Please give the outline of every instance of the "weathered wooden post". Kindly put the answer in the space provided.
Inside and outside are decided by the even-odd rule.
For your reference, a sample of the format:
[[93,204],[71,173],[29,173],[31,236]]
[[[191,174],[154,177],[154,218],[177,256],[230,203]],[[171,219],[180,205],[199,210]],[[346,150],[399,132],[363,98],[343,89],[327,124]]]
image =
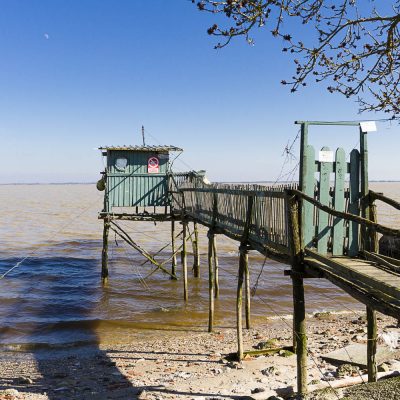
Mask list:
[[188,296],[187,265],[187,248],[186,244],[187,228],[187,222],[184,218],[182,221],[182,241],[183,239],[181,256],[182,268],[183,276],[184,296],[184,300],[188,302]]
[[110,222],[108,217],[104,217],[103,238],[102,259],[102,270],[101,275],[103,283],[104,284],[106,284],[108,279],[109,272],[108,271],[108,238],[110,226]]
[[245,277],[245,307],[246,325],[246,329],[250,329],[251,327],[251,295],[250,290],[251,292],[250,283],[250,277],[248,261],[248,257],[247,255],[246,260],[244,273]]
[[[246,329],[251,329],[251,301],[250,274],[248,260],[248,250],[245,259],[244,267],[245,285],[245,307],[246,325]],[[246,220],[243,234],[241,242],[241,247],[248,249],[248,240],[250,232],[251,222],[254,200],[254,196],[248,196]]]
[[366,309],[367,313],[367,339],[368,337],[367,346],[367,358],[368,382],[377,382],[377,366],[376,361],[377,339],[377,331],[376,312],[370,307],[368,305]]
[[291,274],[293,289],[293,301],[294,307],[293,320],[295,347],[297,358],[297,390],[300,395],[305,395],[307,392],[307,341],[305,319],[305,305],[303,276],[303,268],[301,260],[301,249],[298,206],[297,200],[295,196],[291,195],[290,191],[287,191],[286,202],[287,216],[289,225],[291,256],[292,269]]
[[207,234],[208,240],[208,257],[209,279],[209,315],[208,332],[212,332],[214,323],[214,279],[213,256],[213,246],[214,236],[215,236],[214,232],[210,229]]
[[243,344],[243,334],[242,313],[242,309],[243,287],[244,275],[248,261],[248,251],[246,246],[241,245],[239,248],[239,261],[238,282],[237,291],[236,308],[237,330],[238,354],[239,361],[243,359],[243,351],[244,353]]
[[213,255],[214,275],[215,291],[214,295],[216,299],[217,298],[219,297],[219,264],[217,252],[216,239],[216,235],[214,235],[212,244],[213,248]]
[[[171,224],[171,247],[172,257],[171,274],[174,276],[176,276],[176,268],[177,262],[175,244],[175,221],[176,220],[172,219]],[[172,277],[171,275],[171,279],[175,279]]]
[[193,248],[193,273],[196,278],[200,276],[200,260],[199,245],[199,241],[198,226],[197,222],[193,222],[194,232],[194,238],[192,242]]

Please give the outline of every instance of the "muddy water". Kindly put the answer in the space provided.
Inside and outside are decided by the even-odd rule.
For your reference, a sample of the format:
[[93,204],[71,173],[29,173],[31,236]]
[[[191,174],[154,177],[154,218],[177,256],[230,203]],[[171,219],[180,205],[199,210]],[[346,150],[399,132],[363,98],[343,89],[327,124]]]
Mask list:
[[[172,281],[160,272],[145,278],[153,270],[149,264],[142,265],[144,260],[124,243],[110,236],[110,278],[108,287],[102,288],[100,281],[102,223],[96,217],[102,205],[102,193],[97,192],[94,185],[0,185],[0,246],[0,274],[23,261],[0,282],[0,344],[17,348],[40,345],[47,346],[115,341],[122,342],[133,340],[136,335],[154,335],[159,330],[204,330],[207,325],[208,286],[205,259],[207,241],[205,229],[200,232],[200,247],[202,259],[201,279],[189,278],[189,302],[184,305],[181,281]],[[291,313],[291,280],[283,275],[284,265],[267,260],[260,278],[256,295],[252,301],[252,314],[256,320],[262,321]],[[237,243],[222,237],[218,237],[221,295],[216,304],[216,326],[234,326],[235,294],[237,263]],[[319,310],[361,310],[362,306],[325,280],[308,280],[306,290],[308,312]],[[140,244],[154,254],[169,241],[169,223],[121,223]],[[381,221],[392,226],[400,226],[400,214],[379,205],[378,214]],[[400,200],[400,183],[374,183],[372,188]],[[264,262],[264,258],[256,254],[249,255],[253,286]],[[159,261],[168,258],[168,250],[159,254]],[[189,256],[189,266],[193,260]]]

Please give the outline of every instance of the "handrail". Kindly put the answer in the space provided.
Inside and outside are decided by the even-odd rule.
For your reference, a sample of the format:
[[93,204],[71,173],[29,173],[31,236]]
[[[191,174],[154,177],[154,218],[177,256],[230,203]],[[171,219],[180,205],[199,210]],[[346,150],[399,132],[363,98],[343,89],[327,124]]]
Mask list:
[[397,209],[398,210],[400,210],[400,203],[383,195],[383,194],[375,192],[370,190],[369,192],[369,196],[370,196],[372,200],[378,200],[383,202]]
[[264,191],[262,190],[243,190],[239,189],[219,188],[212,187],[208,188],[198,188],[194,187],[192,188],[179,188],[180,191],[185,192],[192,192],[190,191],[199,192],[211,193],[230,194],[234,194],[246,196],[258,196],[262,197],[270,195],[276,195],[276,197],[284,197],[285,195],[283,189],[272,190],[268,189]]
[[400,237],[400,230],[386,227],[362,217],[344,212],[338,211],[330,207],[323,204],[311,197],[298,190],[292,189],[294,190],[287,190],[288,194],[293,194],[298,196],[312,204],[323,211],[334,216],[348,220],[358,223],[362,225],[368,226],[380,233],[395,237]]

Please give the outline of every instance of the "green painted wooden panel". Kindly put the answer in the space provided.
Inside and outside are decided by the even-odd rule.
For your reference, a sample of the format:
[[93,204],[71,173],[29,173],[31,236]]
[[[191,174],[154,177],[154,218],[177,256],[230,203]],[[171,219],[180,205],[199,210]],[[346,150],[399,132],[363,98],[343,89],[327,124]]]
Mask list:
[[[309,145],[306,145],[304,151],[303,162],[301,174],[302,174],[302,191],[309,196],[314,198],[315,184],[315,151],[313,147]],[[313,239],[315,231],[313,212],[315,206],[303,200],[302,205],[301,222],[302,220],[302,247],[311,247],[313,243]]]
[[165,175],[158,175],[153,174],[146,176],[127,176],[129,177],[112,176],[107,178],[108,211],[111,211],[112,207],[155,206],[164,206],[168,204],[168,200],[167,196],[168,192],[167,187],[167,180]]
[[[159,158],[159,162],[160,168],[159,172],[164,174],[167,172],[168,162],[168,153],[156,153],[144,151],[114,150],[109,150],[107,153],[107,169],[108,173],[122,173],[126,175],[137,174],[147,174],[147,167],[148,159],[153,156],[157,156]],[[126,158],[128,162],[126,168],[123,170],[116,168],[115,163],[118,158]]]
[[[319,194],[319,199],[320,203],[324,204],[329,206],[330,194],[329,195],[330,185],[330,174],[333,168],[331,162],[321,162],[320,165]],[[328,239],[330,235],[330,228],[328,225],[328,214],[322,210],[318,210],[318,216],[317,249],[318,253],[323,254],[327,254],[327,249]],[[325,151],[331,150],[327,147],[324,147],[320,150]]]
[[[350,192],[349,207],[348,212],[352,214],[359,215],[359,204],[360,182],[360,154],[357,149],[353,149],[350,155]],[[356,256],[358,254],[359,244],[359,225],[354,222],[349,222],[349,234],[348,255],[352,256]]]
[[[335,166],[335,174],[334,197],[334,206],[335,210],[343,212],[345,209],[345,193],[344,189],[345,185],[345,178],[347,170],[347,164],[345,158],[345,151],[341,148],[336,149]],[[333,221],[333,238],[332,255],[343,255],[344,243],[344,238],[345,234],[344,229],[344,222],[342,218],[335,217]]]
[[[149,206],[164,206],[168,204],[168,190],[166,174],[168,167],[168,154],[139,151],[119,150],[109,150],[107,153],[107,194],[108,204],[107,211],[111,211],[113,207],[129,207],[138,206],[142,207]],[[147,173],[148,159],[154,156],[158,157],[159,161],[159,173]],[[119,158],[127,158],[127,163],[126,167],[121,169],[116,167],[116,160]]]

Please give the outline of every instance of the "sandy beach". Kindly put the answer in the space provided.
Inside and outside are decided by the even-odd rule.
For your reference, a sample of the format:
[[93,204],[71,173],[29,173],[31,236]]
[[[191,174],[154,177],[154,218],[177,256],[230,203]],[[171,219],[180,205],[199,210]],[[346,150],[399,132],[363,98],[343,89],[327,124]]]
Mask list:
[[[0,399],[137,399],[247,399],[290,398],[296,385],[296,356],[282,351],[269,356],[248,357],[240,363],[229,360],[228,354],[236,351],[236,332],[232,329],[223,328],[212,333],[191,331],[183,332],[165,331],[151,332],[148,339],[144,338],[129,344],[100,344],[94,347],[69,348],[29,352],[3,351],[0,371]],[[364,318],[351,313],[346,314],[318,313],[309,316],[307,321],[309,342],[308,373],[310,385],[341,379],[338,375],[356,376],[365,372],[356,368],[339,368],[321,359],[321,355],[350,344],[366,342],[366,326]],[[278,347],[291,345],[292,337],[290,328],[292,320],[272,320],[244,332],[245,349],[250,350],[258,347],[267,341]],[[400,370],[400,360],[397,321],[379,314],[378,321],[380,338],[384,332],[397,339],[390,358],[378,369],[386,371]],[[390,392],[381,399],[398,399],[400,395],[400,380],[392,382]],[[341,388],[330,394],[323,393],[313,398],[328,399],[342,398],[345,393]],[[381,339],[378,347],[385,344]]]

